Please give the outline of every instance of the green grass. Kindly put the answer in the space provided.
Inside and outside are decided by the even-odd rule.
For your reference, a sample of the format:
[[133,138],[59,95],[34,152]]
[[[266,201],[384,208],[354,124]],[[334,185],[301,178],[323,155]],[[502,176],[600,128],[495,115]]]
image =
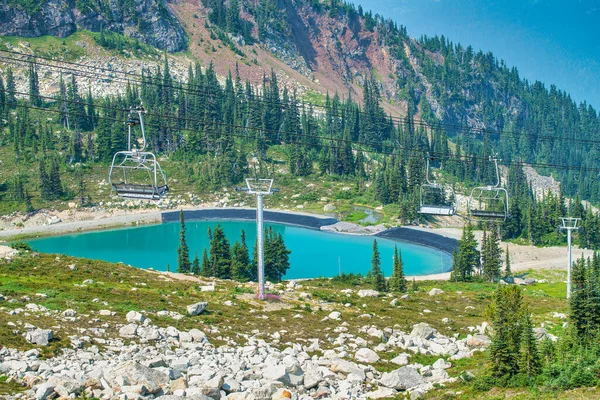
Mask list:
[[27,38],[6,36],[0,37],[0,39],[9,43],[14,46],[27,48],[36,55],[51,58],[58,58],[64,60],[75,60],[80,58],[86,54],[86,49],[78,44],[85,42],[87,37],[85,33],[79,31],[65,38],[60,38],[53,36],[44,36],[32,38]]

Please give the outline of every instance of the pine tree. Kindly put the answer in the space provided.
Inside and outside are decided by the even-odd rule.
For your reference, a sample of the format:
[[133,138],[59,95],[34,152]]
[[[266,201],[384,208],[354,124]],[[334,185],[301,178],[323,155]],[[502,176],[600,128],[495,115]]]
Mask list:
[[523,335],[523,318],[528,312],[523,300],[523,291],[517,286],[510,285],[508,286],[499,286],[494,295],[493,301],[488,311],[491,316],[493,333],[489,356],[492,363],[492,374],[497,377],[509,377],[519,372],[519,366],[521,343]]
[[237,281],[241,282],[245,282],[251,280],[252,276],[251,264],[249,254],[249,250],[246,243],[246,239],[244,230],[242,230],[241,237],[241,242],[235,242],[232,248],[232,278]]
[[6,71],[6,101],[8,104],[8,108],[13,108],[16,103],[16,87],[12,68],[8,67]]
[[183,210],[180,210],[179,218],[180,220],[180,237],[178,251],[178,267],[177,271],[180,273],[189,273],[191,268],[189,257],[189,251],[186,239],[185,230],[186,232]]
[[29,94],[30,104],[37,107],[41,106],[42,103],[39,91],[39,83],[38,78],[37,69],[36,65],[32,62],[29,66]]
[[541,361],[536,338],[533,331],[533,327],[530,315],[527,313],[523,319],[523,333],[521,341],[521,356],[519,364],[520,372],[531,377],[538,375],[541,370]]
[[209,262],[213,277],[214,276],[221,279],[231,279],[231,255],[230,246],[223,229],[221,225],[219,224],[212,229],[212,236],[210,240],[210,255]]
[[212,276],[213,274],[210,267],[210,263],[206,248],[204,248],[203,251],[201,267],[201,275],[207,277]]
[[511,264],[510,259],[510,255],[509,251],[508,246],[506,246],[505,255],[506,253],[505,262],[505,270],[504,277],[512,277]]
[[381,267],[380,253],[378,249],[378,244],[375,238],[373,243],[372,258],[372,267],[370,272],[373,280],[374,289],[380,292],[384,292],[387,291],[386,283]]
[[405,292],[407,289],[407,282],[403,270],[403,263],[401,253],[398,252],[397,246],[394,247],[393,266],[393,270],[392,275],[389,280],[390,290],[396,292]]
[[201,272],[200,263],[197,252],[195,252],[195,253],[191,268],[191,273],[197,276],[200,275]]
[[493,227],[487,239],[484,238],[485,256],[482,268],[484,278],[492,282],[500,278],[501,274],[501,268],[502,264],[501,255],[502,252],[500,248],[497,228]]
[[466,224],[463,230],[462,236],[457,249],[453,252],[453,270],[451,274],[451,279],[455,281],[466,281],[470,280],[474,270],[480,265],[480,254],[477,248],[477,242],[474,236],[472,225]]

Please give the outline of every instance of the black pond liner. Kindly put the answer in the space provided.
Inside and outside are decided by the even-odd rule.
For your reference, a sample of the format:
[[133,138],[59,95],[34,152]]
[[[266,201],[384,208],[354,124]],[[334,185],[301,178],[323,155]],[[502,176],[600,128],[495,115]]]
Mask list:
[[376,237],[380,237],[388,239],[394,239],[424,246],[440,250],[451,255],[458,246],[459,241],[455,239],[446,237],[433,233],[415,229],[400,227],[399,227],[386,230],[375,235]]
[[[263,213],[264,221],[266,222],[279,223],[298,226],[306,228],[319,230],[321,227],[336,224],[337,220],[333,218],[322,218],[314,216],[270,211],[265,210]],[[202,210],[190,210],[184,211],[184,217],[186,221],[199,220],[256,220],[256,210],[252,209],[204,209]],[[162,212],[162,223],[179,221],[179,211]]]

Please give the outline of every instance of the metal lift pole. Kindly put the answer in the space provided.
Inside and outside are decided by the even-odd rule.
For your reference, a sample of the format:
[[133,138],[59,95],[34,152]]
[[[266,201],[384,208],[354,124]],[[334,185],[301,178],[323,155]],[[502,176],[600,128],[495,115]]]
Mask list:
[[559,228],[562,230],[567,230],[568,248],[568,255],[567,278],[567,299],[571,298],[572,290],[571,276],[572,262],[572,231],[579,229],[578,225],[579,218],[567,217],[562,219],[562,226]]
[[258,284],[258,298],[262,300],[266,299],[265,286],[264,255],[264,239],[263,196],[279,192],[279,189],[272,188],[273,183],[273,179],[252,179],[248,178],[246,181],[246,187],[238,187],[236,190],[256,195],[257,203],[256,221],[257,225],[257,254],[258,258],[257,262]]

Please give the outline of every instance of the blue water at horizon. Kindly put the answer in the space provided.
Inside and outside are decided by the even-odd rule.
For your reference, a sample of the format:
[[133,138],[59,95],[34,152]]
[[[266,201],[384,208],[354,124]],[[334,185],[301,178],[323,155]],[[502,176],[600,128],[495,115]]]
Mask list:
[[[27,242],[37,251],[45,253],[57,253],[112,262],[119,262],[141,268],[165,271],[168,263],[171,271],[176,271],[180,226],[178,222],[155,225],[73,234],[29,240]],[[275,231],[283,235],[286,245],[291,252],[290,257],[290,268],[283,279],[295,279],[337,276],[340,272],[366,274],[371,267],[373,237],[326,232],[282,224],[266,223]],[[438,250],[409,243],[381,238],[376,238],[381,256],[382,268],[386,276],[391,275],[393,251],[395,244],[401,252],[406,276],[446,272],[450,270],[452,261],[450,255]],[[241,231],[244,229],[251,256],[256,236],[256,222],[227,220],[225,221],[186,221],[186,236],[191,258],[197,253],[201,259],[204,247],[209,250],[208,228],[220,223],[231,245],[240,238]]]

